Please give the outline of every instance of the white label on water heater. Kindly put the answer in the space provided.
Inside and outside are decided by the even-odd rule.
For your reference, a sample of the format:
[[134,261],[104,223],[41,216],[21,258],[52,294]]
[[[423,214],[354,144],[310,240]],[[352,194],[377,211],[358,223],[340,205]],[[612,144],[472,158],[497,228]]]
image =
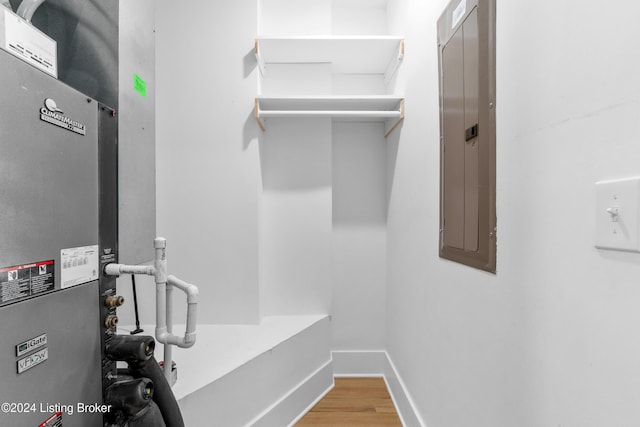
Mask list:
[[0,7],[0,14],[4,14],[3,25],[4,23],[4,44],[3,48],[15,56],[43,71],[57,78],[57,45],[56,41],[52,39],[32,25],[15,14],[3,7]]
[[466,0],[462,0],[453,12],[452,17],[452,24],[451,29],[455,28],[456,26],[461,20],[465,15],[466,11]]
[[20,374],[40,364],[48,359],[48,348],[45,348],[24,358],[17,361],[17,373]]
[[47,344],[48,340],[47,339],[47,334],[43,334],[36,337],[16,345],[16,356],[19,357],[35,349],[43,346]]
[[61,250],[61,288],[63,289],[98,279],[99,275],[99,254],[98,245],[64,249]]

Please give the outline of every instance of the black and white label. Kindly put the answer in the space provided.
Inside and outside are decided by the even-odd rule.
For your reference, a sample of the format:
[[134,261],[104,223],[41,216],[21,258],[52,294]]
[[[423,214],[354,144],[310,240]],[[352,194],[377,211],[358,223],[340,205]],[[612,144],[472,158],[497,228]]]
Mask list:
[[58,107],[56,101],[51,98],[47,98],[44,102],[45,106],[40,109],[40,119],[44,121],[55,125],[81,135],[86,135],[86,126],[83,124],[72,119],[64,114],[63,110]]
[[17,361],[17,373],[20,374],[42,363],[48,359],[48,348],[46,347],[24,358]]
[[61,288],[63,289],[98,279],[99,275],[99,252],[98,245],[93,245],[84,247],[70,248],[61,250]]
[[16,357],[19,357],[34,350],[38,348],[46,345],[48,341],[47,334],[43,334],[23,342],[17,345],[16,346]]
[[0,27],[4,27],[5,34],[0,39],[4,38],[4,44],[3,48],[10,53],[37,68],[57,78],[57,42],[39,30],[35,27],[7,9],[0,7],[0,19],[3,19],[3,23]]
[[53,290],[55,286],[54,279],[54,260],[48,260],[35,263],[0,268],[0,304],[5,303],[25,297],[33,296],[42,293]]

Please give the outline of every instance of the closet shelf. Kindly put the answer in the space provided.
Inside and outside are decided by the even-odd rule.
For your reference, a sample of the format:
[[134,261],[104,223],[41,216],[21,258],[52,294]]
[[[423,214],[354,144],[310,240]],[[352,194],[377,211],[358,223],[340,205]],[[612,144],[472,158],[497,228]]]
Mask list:
[[382,121],[386,122],[385,138],[400,124],[404,117],[404,98],[393,96],[323,96],[319,97],[285,96],[280,97],[260,96],[255,99],[254,112],[255,118],[262,130],[267,130],[262,118],[277,117],[328,117],[352,121]]
[[404,57],[404,38],[397,36],[318,36],[276,37],[260,36],[255,39],[254,51],[260,70],[264,75],[265,68],[268,64],[305,63],[332,63],[333,73],[366,74],[384,74],[386,83],[392,78]]

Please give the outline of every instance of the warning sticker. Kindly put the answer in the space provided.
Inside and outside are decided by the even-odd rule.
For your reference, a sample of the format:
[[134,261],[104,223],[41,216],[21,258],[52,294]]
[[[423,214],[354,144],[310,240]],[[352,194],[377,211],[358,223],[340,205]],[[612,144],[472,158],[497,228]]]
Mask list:
[[98,279],[99,265],[99,254],[98,245],[89,246],[65,249],[61,249],[61,288],[63,289]]
[[49,291],[53,290],[55,286],[54,281],[54,260],[50,260],[29,264],[0,268],[0,304],[25,297],[32,296]]
[[62,412],[58,411],[45,421],[37,427],[62,427]]

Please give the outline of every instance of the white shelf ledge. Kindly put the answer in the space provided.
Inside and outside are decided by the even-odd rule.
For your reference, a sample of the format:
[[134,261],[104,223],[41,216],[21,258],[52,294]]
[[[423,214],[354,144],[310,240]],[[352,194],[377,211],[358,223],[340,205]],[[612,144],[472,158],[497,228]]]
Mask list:
[[384,74],[386,83],[392,78],[404,56],[404,39],[399,36],[313,36],[279,37],[259,36],[255,41],[254,49],[260,70],[264,75],[264,68],[270,63],[331,63],[335,74],[345,73],[354,74]]
[[340,96],[306,97],[297,96],[289,97],[276,97],[260,96],[255,99],[254,112],[255,118],[262,130],[266,130],[263,118],[270,118],[323,117],[360,121],[382,121],[386,122],[385,138],[400,124],[404,117],[404,98],[393,96]]

